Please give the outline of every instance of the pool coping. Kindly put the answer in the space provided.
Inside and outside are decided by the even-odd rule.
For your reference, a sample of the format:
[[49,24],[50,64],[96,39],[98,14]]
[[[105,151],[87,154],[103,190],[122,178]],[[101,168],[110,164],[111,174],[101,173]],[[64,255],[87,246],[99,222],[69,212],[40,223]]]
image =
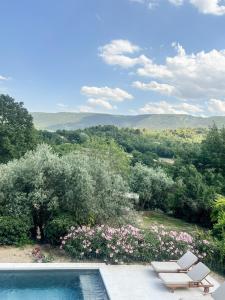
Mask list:
[[105,264],[103,263],[94,264],[84,263],[0,263],[0,271],[11,271],[15,270],[19,271],[19,270],[23,271],[28,270],[26,271],[33,270],[84,270],[95,270],[99,272],[107,295],[109,300],[113,299],[110,295],[110,293],[104,278],[103,271],[102,273],[101,267],[105,266]]

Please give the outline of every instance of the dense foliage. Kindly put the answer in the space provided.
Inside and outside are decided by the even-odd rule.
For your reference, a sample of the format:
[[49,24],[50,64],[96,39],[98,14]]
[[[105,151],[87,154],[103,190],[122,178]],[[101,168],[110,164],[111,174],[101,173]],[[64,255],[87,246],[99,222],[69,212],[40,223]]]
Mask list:
[[139,195],[139,206],[142,210],[145,209],[153,209],[158,208],[166,211],[168,207],[167,198],[168,192],[170,191],[173,185],[173,180],[160,168],[154,169],[143,165],[138,162],[132,170],[130,182],[131,190]]
[[133,163],[137,161],[136,156],[140,159],[138,161],[146,164],[147,165],[151,165],[154,163],[154,159],[161,157],[171,158],[182,155],[186,157],[191,153],[195,151],[201,141],[205,136],[206,132],[205,130],[183,129],[175,130],[153,131],[149,131],[137,129],[123,128],[120,129],[114,126],[108,125],[110,126],[99,126],[88,128],[81,130],[68,131],[64,130],[59,130],[53,133],[50,133],[46,131],[40,131],[39,134],[41,140],[47,143],[55,145],[56,144],[60,145],[65,143],[74,144],[82,144],[88,141],[88,139],[95,137],[99,137],[104,139],[115,140],[117,144],[121,146],[126,152],[131,154],[135,157]]
[[24,107],[22,102],[16,103],[14,99],[7,95],[0,95],[0,162],[4,163],[14,158],[18,158],[25,154],[27,150],[33,149],[36,143],[35,139],[35,135],[33,126],[32,117]]
[[[225,183],[223,166],[225,138],[224,129],[219,129],[214,126],[209,131],[203,130],[183,129],[159,131],[150,131],[135,129],[117,128],[113,126],[98,126],[82,130],[68,131],[62,130],[52,134],[58,141],[59,147],[68,147],[72,151],[73,147],[87,148],[92,149],[93,147],[89,141],[94,141],[97,137],[97,144],[101,140],[106,141],[114,141],[121,146],[130,158],[131,171],[130,186],[132,191],[140,193],[140,200],[139,207],[147,209],[152,208],[158,208],[191,222],[199,223],[204,226],[211,226],[211,214],[214,201],[217,193],[223,194]],[[153,177],[159,179],[158,183],[153,183]],[[51,143],[53,141],[44,139],[47,142]],[[170,184],[173,180],[174,184]]]
[[24,221],[21,218],[17,218],[9,216],[1,216],[0,219],[0,245],[19,245],[25,243],[29,241],[30,234],[29,233],[29,225]]
[[202,145],[202,153],[200,163],[202,164],[202,168],[205,169],[211,169],[213,172],[221,174],[223,176],[225,176],[225,154],[224,156],[225,150],[225,128],[219,129],[215,126],[213,126],[209,132],[206,138],[203,142]]
[[96,137],[90,137],[89,139],[84,141],[82,144],[70,143],[66,143],[58,145],[53,146],[55,151],[61,155],[67,154],[72,152],[77,151],[84,153],[94,158],[98,158],[106,160],[110,165],[110,169],[113,169],[117,173],[127,179],[129,174],[130,162],[130,158],[120,145],[118,145],[114,140]]
[[5,215],[22,217],[27,219],[33,227],[35,235],[37,227],[39,227],[43,238],[44,234],[44,228],[51,219],[63,213],[73,215],[74,219],[77,224],[90,224],[107,221],[110,219],[119,218],[123,216],[125,212],[128,213],[131,206],[125,195],[128,190],[128,188],[122,177],[114,172],[106,160],[93,157],[84,153],[76,152],[60,157],[56,154],[46,144],[38,147],[36,151],[29,152],[22,158],[0,166],[0,214]]
[[210,226],[211,222],[210,218],[212,206],[213,202],[215,198],[215,192],[213,187],[208,186],[204,177],[196,168],[193,164],[184,165],[178,162],[173,168],[173,178],[176,184],[172,194],[171,192],[170,198],[169,205],[172,211],[175,216],[183,219],[190,222],[198,223],[204,226]]
[[55,245],[59,245],[60,243],[60,237],[64,236],[69,231],[70,227],[75,225],[76,224],[76,220],[75,219],[72,215],[66,214],[60,214],[60,215],[50,220],[46,225],[44,229],[44,232],[45,240],[51,244]]
[[214,234],[225,241],[225,197],[221,195],[219,195],[216,200],[213,207],[212,214],[212,220],[214,224],[213,229]]

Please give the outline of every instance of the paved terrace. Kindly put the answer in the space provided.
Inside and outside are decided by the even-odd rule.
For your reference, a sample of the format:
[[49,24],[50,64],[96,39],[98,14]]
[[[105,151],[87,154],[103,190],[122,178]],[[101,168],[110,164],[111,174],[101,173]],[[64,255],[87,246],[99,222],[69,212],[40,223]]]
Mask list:
[[[165,287],[150,266],[138,265],[120,265],[122,266],[90,263],[48,263],[44,264],[28,263],[0,263],[0,270],[13,269],[85,269],[99,269],[101,273],[107,290],[111,300],[178,300],[184,296],[199,296],[203,294],[203,289],[180,289],[172,293]],[[218,282],[210,276],[207,278],[215,285],[213,289],[218,287]],[[204,300],[212,299],[211,297],[206,296]]]

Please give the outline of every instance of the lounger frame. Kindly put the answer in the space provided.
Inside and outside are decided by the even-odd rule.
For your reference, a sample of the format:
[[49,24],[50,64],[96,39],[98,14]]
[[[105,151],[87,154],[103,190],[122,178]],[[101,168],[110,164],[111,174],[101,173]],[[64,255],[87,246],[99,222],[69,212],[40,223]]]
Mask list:
[[[211,287],[215,286],[211,283],[205,278],[200,282],[196,282],[192,281],[191,283],[191,281],[187,284],[178,284],[180,285],[174,284],[165,284],[170,290],[171,288],[171,292],[173,292],[176,290],[174,289],[183,288],[202,288],[200,287],[204,288],[204,293],[209,293],[210,286]],[[204,281],[203,280],[207,282],[206,284],[202,282]]]

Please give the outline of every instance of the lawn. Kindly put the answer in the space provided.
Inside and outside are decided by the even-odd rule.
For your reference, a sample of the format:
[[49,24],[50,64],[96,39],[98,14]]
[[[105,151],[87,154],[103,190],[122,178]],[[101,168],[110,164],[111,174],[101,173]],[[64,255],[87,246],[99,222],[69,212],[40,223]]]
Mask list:
[[145,229],[146,229],[151,225],[163,225],[169,229],[169,230],[186,231],[192,233],[190,232],[196,231],[202,228],[194,224],[188,223],[180,219],[175,218],[167,215],[163,213],[154,211],[149,211],[147,212],[140,212],[139,215],[138,220],[139,226]]

